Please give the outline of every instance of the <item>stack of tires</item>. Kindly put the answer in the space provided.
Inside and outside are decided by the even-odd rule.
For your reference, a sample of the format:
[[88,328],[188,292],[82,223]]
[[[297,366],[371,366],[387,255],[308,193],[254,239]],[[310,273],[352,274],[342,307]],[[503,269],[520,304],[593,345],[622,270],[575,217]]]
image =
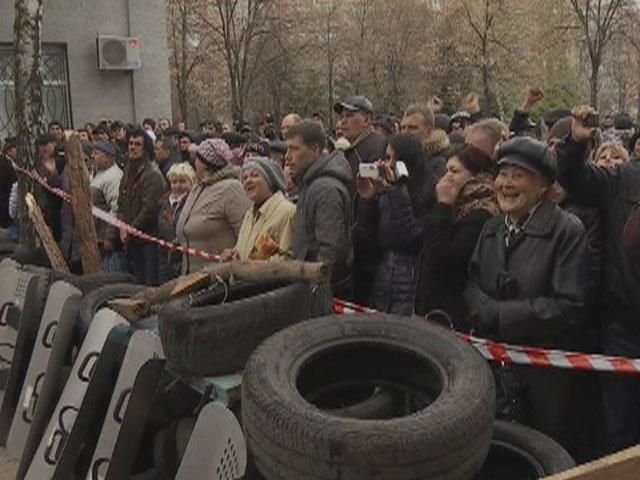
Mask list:
[[254,352],[245,368],[242,393],[242,417],[248,445],[258,471],[268,480],[304,479],[309,480],[336,479],[420,480],[424,479],[471,480],[479,472],[487,456],[492,439],[495,401],[493,377],[486,363],[474,349],[440,327],[415,319],[376,315],[355,315],[350,317],[334,316],[312,320],[290,327],[271,337]]
[[170,302],[159,312],[158,324],[164,352],[170,369],[184,376],[210,376],[236,373],[243,369],[249,356],[260,343],[271,335],[291,325],[309,319],[332,313],[332,299],[330,289],[327,285],[317,285],[306,282],[284,283],[234,284],[230,286],[220,283],[205,291]]

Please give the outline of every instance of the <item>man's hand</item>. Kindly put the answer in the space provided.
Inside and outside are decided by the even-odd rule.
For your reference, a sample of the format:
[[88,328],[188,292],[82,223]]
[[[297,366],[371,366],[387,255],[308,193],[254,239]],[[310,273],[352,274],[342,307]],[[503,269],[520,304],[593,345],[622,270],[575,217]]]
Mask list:
[[128,245],[130,237],[127,231],[123,229],[120,229],[120,238],[123,245],[126,246]]
[[520,111],[527,113],[538,103],[543,100],[544,96],[543,90],[538,87],[530,87],[528,93],[520,108]]
[[585,120],[589,115],[597,113],[593,107],[587,105],[583,105],[575,108],[572,113],[571,135],[573,140],[578,143],[589,141],[595,137],[598,128],[585,127],[584,123]]
[[104,240],[103,245],[103,249],[105,253],[105,254],[109,254],[114,251],[114,245],[112,241],[107,239],[108,240]]

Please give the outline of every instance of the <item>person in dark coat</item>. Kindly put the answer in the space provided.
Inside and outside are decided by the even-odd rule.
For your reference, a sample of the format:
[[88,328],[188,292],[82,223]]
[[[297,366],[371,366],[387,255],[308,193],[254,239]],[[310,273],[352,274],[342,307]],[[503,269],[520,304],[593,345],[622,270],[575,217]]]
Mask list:
[[[640,163],[630,162],[612,168],[600,167],[588,161],[590,150],[590,143],[596,134],[596,129],[584,127],[583,120],[594,110],[589,107],[579,107],[574,112],[570,135],[556,146],[560,182],[573,200],[600,210],[604,233],[603,286],[598,314],[602,330],[601,337],[602,347],[604,354],[635,358],[640,356],[640,273],[634,269],[632,259],[625,247],[623,232],[631,211],[640,200]],[[640,382],[637,378],[609,375],[600,377],[605,415],[606,444],[613,453],[640,442]]]
[[[154,147],[151,138],[142,130],[135,130],[129,138],[128,156],[129,160],[120,183],[120,189],[118,197],[118,218],[128,224],[141,231],[150,235],[157,235],[157,219],[160,207],[159,199],[165,192],[165,182],[162,175],[154,161]],[[108,238],[104,240],[103,248],[107,254],[113,251],[118,236],[126,250],[130,270],[139,283],[151,286],[158,284],[157,245],[134,237],[124,230],[119,231],[113,227],[109,229]]]
[[285,159],[298,189],[298,199],[295,220],[293,244],[293,259],[303,261],[320,261],[330,266],[333,294],[341,298],[350,298],[352,294],[352,274],[353,256],[351,230],[352,226],[352,203],[348,188],[353,182],[351,170],[341,151],[337,151],[330,155],[323,153],[326,140],[325,134],[318,125],[310,121],[302,121],[288,130],[286,140],[288,147]]
[[491,172],[494,166],[493,160],[482,151],[470,145],[464,147],[458,147],[450,151],[446,166],[447,172],[436,187],[437,204],[426,218],[424,229],[424,240],[420,257],[418,285],[415,312],[420,315],[426,315],[436,310],[444,311],[449,315],[456,331],[469,332],[469,326],[465,322],[467,313],[462,295],[467,283],[467,267],[485,222],[499,213]]
[[[587,239],[583,225],[575,216],[563,210],[546,197],[556,178],[556,167],[547,145],[527,137],[517,137],[504,143],[498,153],[498,172],[495,183],[499,205],[504,215],[491,219],[485,224],[469,266],[469,283],[464,295],[469,311],[470,326],[476,334],[503,342],[571,351],[575,349],[574,333],[582,328],[585,303],[588,289],[588,272]],[[560,370],[517,367],[524,388],[520,395],[522,411],[520,420],[550,436],[570,450],[574,444],[578,418],[574,414],[573,379]]]
[[[375,163],[381,175],[376,179],[358,177],[356,181],[359,195],[358,210],[359,221],[356,230],[356,235],[361,242],[376,242],[382,256],[373,277],[371,296],[368,303],[371,307],[379,311],[403,315],[410,315],[414,312],[415,291],[417,282],[416,259],[422,243],[422,223],[427,213],[433,206],[433,174],[421,141],[408,133],[392,136],[387,149],[387,159]],[[400,167],[398,162],[402,162],[406,167],[406,172]]]
[[[173,165],[167,173],[167,178],[172,188],[160,198],[160,211],[158,217],[158,237],[169,242],[177,242],[176,225],[189,192],[196,182],[196,173],[189,163],[180,162]],[[163,248],[158,248],[159,272],[159,283],[163,284],[179,275],[183,257],[177,252]]]
[[17,181],[17,177],[12,164],[15,160],[17,155],[17,148],[16,139],[12,138],[7,138],[2,148],[2,152],[0,155],[0,228],[7,228],[12,224],[12,220],[9,214],[9,199],[13,183]]
[[[386,137],[375,132],[373,126],[373,105],[366,97],[354,96],[334,104],[334,111],[341,116],[339,126],[341,132],[349,143],[348,147],[344,151],[344,155],[351,168],[353,180],[357,176],[360,163],[372,163],[385,158],[387,141]],[[354,269],[353,273],[354,287],[354,300],[361,304],[366,304],[371,295],[372,282],[379,260],[380,253],[374,244],[368,240],[362,241],[354,238]],[[358,200],[355,189],[355,184],[352,180],[349,190],[353,200],[353,221],[356,225],[360,220],[357,215],[358,210],[357,206]]]

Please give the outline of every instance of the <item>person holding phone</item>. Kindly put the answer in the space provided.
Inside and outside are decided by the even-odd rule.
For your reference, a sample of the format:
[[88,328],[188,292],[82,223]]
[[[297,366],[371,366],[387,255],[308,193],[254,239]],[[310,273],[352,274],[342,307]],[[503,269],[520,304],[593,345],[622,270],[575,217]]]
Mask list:
[[[635,252],[629,250],[629,238],[625,238],[625,233],[630,233],[629,225],[631,212],[640,201],[640,164],[636,162],[627,162],[612,168],[588,161],[592,142],[597,132],[593,119],[597,114],[591,106],[579,106],[573,112],[570,134],[556,146],[559,181],[574,202],[599,209],[604,233],[603,286],[597,314],[600,321],[602,350],[604,354],[632,358],[640,357],[640,271],[634,265]],[[609,375],[600,377],[605,417],[606,444],[613,453],[640,442],[640,413],[638,406],[640,399],[640,379],[629,377]]]
[[385,157],[371,165],[361,164],[355,183],[361,200],[357,203],[359,221],[356,228],[356,236],[362,241],[375,243],[380,255],[372,281],[372,289],[368,304],[379,311],[403,315],[413,314],[417,279],[416,260],[422,243],[423,233],[422,222],[434,203],[433,195],[434,179],[422,143],[417,139],[407,134],[399,134],[390,138]]

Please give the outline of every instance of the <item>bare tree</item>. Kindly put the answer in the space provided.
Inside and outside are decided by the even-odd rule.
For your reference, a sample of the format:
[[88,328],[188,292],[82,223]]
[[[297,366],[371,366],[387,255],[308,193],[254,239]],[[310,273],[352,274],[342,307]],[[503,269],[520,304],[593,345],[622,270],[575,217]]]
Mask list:
[[191,0],[170,0],[168,4],[169,16],[169,43],[172,53],[170,59],[171,67],[173,71],[177,93],[181,119],[188,122],[190,113],[188,92],[192,73],[195,67],[202,62],[202,56],[198,51],[202,44],[201,31],[194,22],[196,9],[202,7]]
[[[15,5],[14,38],[15,64],[14,76],[15,88],[15,114],[17,130],[18,148],[17,163],[24,168],[31,170],[36,166],[36,158],[35,145],[36,136],[44,131],[44,114],[41,39],[41,29],[43,14],[43,0],[16,0]],[[20,240],[22,244],[32,247],[36,246],[36,235],[28,216],[24,199],[27,193],[34,191],[33,183],[20,174],[19,181],[20,228],[21,236]],[[38,203],[43,207],[44,198],[37,198]]]
[[467,21],[478,40],[478,48],[480,56],[480,65],[485,109],[486,113],[496,110],[498,106],[497,98],[492,84],[493,80],[493,75],[494,61],[491,56],[492,52],[492,46],[498,42],[494,31],[496,26],[497,16],[504,8],[504,0],[483,0],[480,12],[475,12],[469,0],[462,0],[462,7]]
[[214,14],[211,19],[207,13],[200,16],[212,34],[212,44],[221,50],[228,70],[230,90],[232,116],[235,121],[242,120],[246,114],[245,109],[249,92],[259,70],[266,44],[263,40],[268,36],[270,24],[268,12],[273,3],[272,0],[212,0],[211,5]]
[[626,4],[626,0],[569,0],[574,10],[581,28],[591,67],[590,82],[590,101],[592,106],[597,107],[599,90],[599,76],[605,50],[611,39],[616,28],[615,24],[622,7]]

